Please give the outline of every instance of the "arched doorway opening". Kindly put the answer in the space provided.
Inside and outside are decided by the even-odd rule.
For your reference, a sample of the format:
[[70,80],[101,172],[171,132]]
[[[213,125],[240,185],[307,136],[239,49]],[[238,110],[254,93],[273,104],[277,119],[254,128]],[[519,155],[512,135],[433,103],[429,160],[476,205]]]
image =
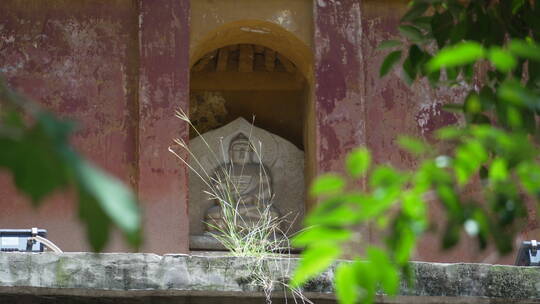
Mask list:
[[[314,107],[312,101],[312,54],[309,47],[292,34],[276,24],[255,20],[244,20],[224,25],[207,35],[200,44],[192,47],[190,83],[190,118],[198,130],[203,133],[223,127],[241,117],[257,126],[290,142],[304,153],[304,162],[302,176],[304,183],[304,193],[311,179],[314,166]],[[190,234],[201,234],[200,224],[202,211],[197,209],[201,205],[190,199]],[[192,239],[191,249],[213,249],[196,242]],[[300,227],[301,219],[292,214],[296,222],[291,232],[296,232]],[[306,210],[306,202],[303,198],[301,210]],[[197,134],[191,130],[189,138],[194,138]]]

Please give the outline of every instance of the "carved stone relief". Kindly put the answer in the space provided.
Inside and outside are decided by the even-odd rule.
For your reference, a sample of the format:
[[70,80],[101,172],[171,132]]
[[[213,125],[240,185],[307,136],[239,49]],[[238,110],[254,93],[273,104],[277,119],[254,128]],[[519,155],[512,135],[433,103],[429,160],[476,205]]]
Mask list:
[[198,164],[192,157],[189,164],[202,176],[210,176],[206,179],[207,184],[192,171],[189,177],[189,200],[190,232],[191,236],[204,235],[207,231],[212,231],[221,224],[221,208],[219,202],[208,194],[209,186],[216,187],[227,187],[224,174],[228,176],[235,190],[231,202],[241,202],[239,212],[247,221],[247,228],[251,222],[256,221],[261,208],[272,206],[268,209],[272,217],[282,216],[285,220],[281,228],[293,233],[299,230],[304,213],[304,153],[291,143],[276,135],[254,126],[243,118],[239,118],[234,121],[220,128],[206,133],[190,141],[190,149],[200,162]]

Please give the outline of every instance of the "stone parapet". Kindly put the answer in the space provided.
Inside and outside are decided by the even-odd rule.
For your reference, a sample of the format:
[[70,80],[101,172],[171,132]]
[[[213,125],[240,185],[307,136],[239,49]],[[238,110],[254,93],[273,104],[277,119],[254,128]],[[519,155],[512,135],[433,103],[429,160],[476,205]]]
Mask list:
[[[261,269],[277,282],[287,282],[298,260],[285,258],[266,259],[260,264],[256,259],[213,255],[166,255],[123,253],[96,254],[90,253],[39,254],[21,253],[0,253],[0,303],[34,302],[45,303],[64,303],[68,300],[79,303],[167,303],[264,303],[264,290],[254,283],[254,272]],[[402,287],[399,297],[379,296],[378,303],[540,303],[540,267],[522,267],[480,264],[448,264],[413,262],[412,266],[415,274],[413,287]],[[315,303],[334,303],[332,268],[305,285],[305,295]],[[273,295],[275,304],[283,302],[284,291],[276,290]]]

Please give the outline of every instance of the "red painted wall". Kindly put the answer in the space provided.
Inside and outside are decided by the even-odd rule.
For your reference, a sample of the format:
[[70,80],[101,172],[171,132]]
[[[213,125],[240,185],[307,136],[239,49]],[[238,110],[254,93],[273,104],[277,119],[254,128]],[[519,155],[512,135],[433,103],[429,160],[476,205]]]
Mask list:
[[[77,121],[80,127],[72,141],[78,150],[102,167],[138,190],[143,201],[145,241],[142,251],[163,252],[185,252],[187,248],[187,221],[185,175],[167,149],[171,139],[185,133],[182,124],[174,116],[174,107],[187,104],[188,87],[189,1],[175,0],[30,1],[6,0],[0,3],[0,71],[11,86],[38,101],[50,110]],[[66,251],[88,251],[83,228],[78,222],[74,195],[60,193],[51,198],[40,208],[32,211],[27,199],[16,193],[7,174],[0,175],[0,227],[13,228],[29,228],[35,226],[48,229],[51,239]],[[116,234],[106,251],[124,251],[128,249]]]
[[166,252],[187,252],[189,245],[187,198],[187,170],[167,151],[172,139],[182,137],[187,143],[189,136],[186,124],[174,116],[176,108],[189,109],[189,23],[190,13],[188,0],[142,0],[140,9],[141,31],[139,98],[140,129],[139,134],[139,197],[144,203],[144,227],[146,234],[145,246],[151,251]]
[[[49,109],[78,121],[81,127],[72,141],[81,152],[137,190],[143,202],[146,243],[141,250],[159,253],[188,251],[188,223],[186,170],[166,151],[173,137],[187,137],[187,128],[173,115],[176,107],[188,108],[189,72],[189,0],[85,0],[75,1],[3,0],[0,4],[0,70],[11,86],[38,100]],[[380,163],[387,162],[402,168],[414,167],[414,161],[396,146],[397,134],[407,133],[432,140],[432,131],[441,126],[458,122],[458,118],[441,110],[441,104],[463,97],[464,90],[433,90],[425,83],[418,83],[409,89],[399,78],[398,71],[380,80],[378,70],[385,54],[374,50],[379,42],[396,34],[396,24],[406,8],[403,1],[349,0],[314,0],[314,28],[316,147],[317,171],[342,171],[344,155],[356,146],[367,145],[373,152],[375,160]],[[57,193],[40,208],[32,211],[27,199],[15,193],[8,174],[0,174],[0,227],[25,228],[36,226],[48,229],[51,239],[67,251],[88,251],[83,230],[78,222],[72,194]],[[471,240],[450,252],[439,252],[437,235],[430,235],[421,242],[417,257],[422,260],[439,261],[478,261],[512,263],[512,257],[500,258],[490,252],[479,253]],[[128,249],[116,234],[106,251],[124,251]],[[367,227],[362,230],[375,243],[380,237]],[[437,217],[440,211],[434,208],[432,216]],[[529,228],[538,227],[537,223],[531,222]]]
[[[414,135],[433,142],[433,131],[445,125],[459,123],[458,117],[441,109],[442,104],[463,100],[466,89],[432,89],[427,82],[417,82],[410,88],[400,78],[400,70],[395,71],[383,79],[379,78],[379,68],[387,52],[375,50],[379,43],[396,35],[400,17],[407,11],[406,2],[395,1],[355,0],[339,1],[319,0],[314,2],[315,18],[315,62],[317,125],[317,152],[319,172],[343,170],[344,156],[357,145],[365,145],[372,151],[375,162],[391,164],[399,168],[413,168],[416,164],[414,160],[397,146],[398,134]],[[514,255],[499,257],[493,249],[480,252],[475,241],[463,235],[461,244],[449,252],[440,249],[440,237],[436,231],[421,239],[415,259],[427,261],[456,262],[480,262],[514,264]],[[368,226],[359,230],[372,242],[380,242],[381,236]],[[436,219],[442,216],[438,203],[433,202],[431,210],[431,218]],[[535,221],[535,214],[532,207],[527,231],[540,227]],[[516,239],[516,244],[526,236],[527,230]],[[438,220],[439,224],[439,231],[444,228]]]

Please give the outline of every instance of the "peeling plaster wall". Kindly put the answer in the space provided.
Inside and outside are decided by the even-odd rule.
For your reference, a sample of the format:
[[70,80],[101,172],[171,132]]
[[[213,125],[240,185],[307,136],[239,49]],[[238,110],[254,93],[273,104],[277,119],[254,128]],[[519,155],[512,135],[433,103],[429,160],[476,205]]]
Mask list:
[[[7,1],[0,3],[0,71],[7,80],[9,85],[37,101],[48,109],[76,121],[79,127],[72,141],[79,151],[117,177],[135,187],[137,183],[137,155],[136,128],[138,124],[137,109],[137,63],[138,59],[137,22],[137,12],[132,1]],[[51,237],[65,250],[87,250],[83,227],[78,222],[74,195],[59,194],[47,201],[42,208],[33,211],[27,199],[17,195],[8,176],[2,173],[0,191],[0,226],[4,228],[28,228],[35,226],[47,228]],[[108,250],[119,250],[124,247],[116,241]]]
[[[77,121],[79,128],[73,138],[73,144],[84,155],[138,191],[144,201],[144,227],[147,242],[141,250],[161,253],[185,251],[187,247],[187,210],[182,195],[186,186],[182,182],[182,170],[166,149],[173,137],[182,134],[181,124],[174,117],[174,106],[187,101],[188,75],[189,1],[106,0],[79,1],[63,0],[46,1],[34,0],[3,0],[0,4],[0,70],[10,85],[54,112]],[[88,251],[84,228],[78,222],[74,193],[59,193],[47,200],[41,208],[33,210],[27,199],[17,194],[8,175],[0,171],[0,228],[28,228],[36,226],[48,229],[50,238],[65,251]],[[116,233],[106,251],[129,251]],[[140,39],[145,44],[139,56]],[[168,30],[170,35],[160,35]]]
[[[435,90],[426,82],[417,82],[410,88],[401,80],[400,71],[396,70],[384,78],[379,78],[379,68],[387,52],[376,51],[377,44],[396,35],[400,17],[407,11],[407,2],[392,0],[349,0],[345,1],[315,0],[315,92],[316,108],[317,172],[343,171],[344,158],[350,150],[359,145],[366,145],[372,152],[376,163],[388,163],[399,168],[413,168],[417,163],[397,145],[398,134],[406,134],[421,137],[434,143],[434,131],[446,125],[460,123],[460,117],[442,110],[442,105],[462,100],[467,92],[464,88]],[[440,250],[440,234],[430,233],[420,242],[415,259],[426,261],[455,262],[479,262],[513,264],[514,255],[502,257],[497,255],[494,248],[480,252],[476,241],[464,235],[459,246],[450,251]],[[368,227],[363,227],[360,232],[369,235],[370,242],[378,242],[383,238]],[[434,219],[444,216],[438,204],[433,201],[430,216]],[[534,214],[530,207],[531,215],[527,230],[538,228],[538,223],[533,222]],[[525,231],[516,240],[516,244],[526,236],[531,237],[532,233]],[[445,227],[436,220],[439,233]],[[352,244],[352,251],[359,249]],[[468,192],[474,194],[474,188]]]
[[167,151],[174,138],[182,138],[187,142],[189,138],[187,124],[174,116],[177,107],[187,109],[189,104],[189,38],[190,4],[188,0],[141,0],[140,13],[141,30],[140,35],[141,39],[139,97],[140,102],[139,165],[139,194],[142,201],[146,202],[144,216],[147,251],[158,252],[188,252],[188,243],[189,223],[187,201],[187,169]]
[[365,109],[364,62],[361,42],[363,37],[363,32],[361,22],[361,1],[340,1],[318,0],[314,4],[315,31],[314,36],[315,78],[316,148],[317,169],[319,173],[329,171],[339,171],[342,167],[344,155],[355,147],[366,144]]
[[[188,107],[190,53],[214,28],[235,20],[250,19],[256,10],[261,24],[272,21],[314,51],[314,81],[307,97],[306,119],[317,127],[306,130],[308,158],[307,175],[312,176],[313,172],[342,171],[344,156],[357,145],[368,145],[378,163],[390,163],[401,168],[413,168],[416,162],[396,146],[397,136],[403,133],[420,136],[432,142],[434,130],[447,124],[460,123],[458,117],[441,111],[442,104],[463,98],[465,90],[433,90],[425,83],[418,83],[409,89],[400,79],[398,70],[380,80],[377,73],[385,54],[374,50],[378,43],[396,34],[396,24],[406,8],[406,1],[388,0],[318,0],[276,1],[166,0],[101,0],[75,1],[3,0],[0,4],[0,70],[11,86],[38,100],[47,108],[78,121],[81,125],[72,141],[80,151],[137,190],[143,200],[146,243],[142,250],[156,253],[188,251],[188,223],[186,170],[166,151],[173,137],[188,137],[188,130],[173,114],[177,106]],[[88,251],[83,229],[78,222],[72,193],[54,194],[40,209],[32,210],[27,199],[16,193],[7,174],[0,172],[0,226],[13,228],[46,227],[52,239],[67,251]],[[461,261],[513,263],[513,256],[500,258],[491,251],[479,253],[473,241],[466,241],[451,252],[440,252],[437,234],[431,234],[421,241],[417,256],[419,260],[456,262]],[[107,251],[123,251],[128,250],[116,234]],[[197,11],[208,11],[203,15],[197,15],[190,33],[190,1]],[[229,12],[231,19],[223,20],[214,18],[219,7]],[[295,13],[286,18],[272,15],[277,10],[287,11],[287,5]],[[531,221],[527,227],[530,238],[539,224]],[[364,231],[375,242],[381,239],[367,227]],[[441,211],[433,207],[432,218],[440,217]]]
[[[374,159],[380,163],[388,163],[401,168],[414,168],[416,164],[409,154],[399,148],[397,144],[397,135],[406,134],[420,137],[435,144],[434,131],[447,125],[464,123],[460,116],[441,110],[444,104],[462,101],[465,97],[469,88],[462,86],[451,89],[446,88],[440,89],[431,88],[427,81],[418,81],[409,88],[401,78],[401,70],[395,70],[384,78],[379,78],[379,68],[387,52],[374,50],[380,42],[398,34],[397,29],[399,20],[407,10],[406,2],[394,1],[378,1],[371,0],[362,2],[362,49],[365,60],[365,79],[366,143],[373,153]],[[445,225],[436,219],[445,216],[438,202],[431,202],[430,215],[437,230],[426,235],[420,242],[415,259],[425,261],[458,262],[475,262],[513,264],[516,257],[512,254],[502,257],[497,254],[495,248],[480,251],[476,240],[469,238],[466,234],[462,234],[460,244],[451,250],[441,250],[441,235]],[[525,229],[515,240],[516,247],[527,237],[534,237],[527,231],[539,226],[534,220],[533,206],[529,207],[531,215]],[[477,188],[470,187],[465,194],[474,196]],[[371,241],[377,241],[378,236],[372,234]]]
[[[407,6],[393,1],[364,1],[363,6],[363,16],[362,20],[364,37],[362,46],[366,59],[366,77],[365,81],[366,93],[366,122],[367,144],[373,153],[374,159],[379,163],[388,163],[401,168],[413,168],[416,164],[414,159],[397,145],[397,139],[400,134],[406,134],[420,137],[433,142],[433,131],[448,124],[458,123],[458,116],[441,110],[443,104],[460,100],[465,96],[466,90],[432,89],[426,81],[416,82],[410,88],[401,78],[401,69],[396,69],[389,75],[381,79],[378,72],[381,64],[387,52],[375,50],[379,43],[398,34],[397,27],[400,17],[406,12]],[[438,235],[434,233],[429,235],[421,241],[417,252],[416,259],[421,260],[456,262],[460,261],[481,262],[489,252],[480,253],[475,243],[463,236],[461,245],[450,251],[442,251]],[[432,218],[443,217],[442,210],[438,209],[439,204],[434,201],[431,205]],[[375,242],[380,236],[372,233],[371,238]],[[441,224],[437,229],[444,229]],[[507,263],[514,263],[509,259]]]

